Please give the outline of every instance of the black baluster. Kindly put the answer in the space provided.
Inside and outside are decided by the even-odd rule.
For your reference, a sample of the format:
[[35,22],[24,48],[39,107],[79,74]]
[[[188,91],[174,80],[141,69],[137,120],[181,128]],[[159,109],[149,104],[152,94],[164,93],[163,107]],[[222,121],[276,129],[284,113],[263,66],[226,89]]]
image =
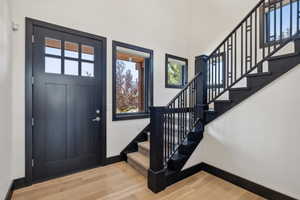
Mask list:
[[258,40],[257,39],[257,8],[255,11],[255,67],[257,64],[257,52],[258,54],[257,49],[258,45],[257,44]]
[[[175,113],[172,113],[172,127],[171,131],[172,129],[172,133],[171,136],[172,134],[171,138],[172,136],[171,149],[171,153],[174,149],[175,141],[175,133],[176,135],[175,130],[175,122],[176,118]],[[176,108],[176,103],[175,101],[172,107],[172,108]]]
[[231,77],[230,75],[231,79],[231,86],[233,83],[233,36],[232,34],[230,38],[231,42],[230,47],[230,51],[231,59],[230,57],[231,69]]
[[299,0],[297,0],[297,10],[296,14],[297,20],[297,33],[299,33]]
[[214,56],[214,99],[216,99],[217,93],[217,56],[218,55]]
[[254,67],[252,66],[253,62],[252,64],[253,53],[252,50],[253,52],[253,20],[252,15],[251,13],[250,20],[249,30],[250,34],[250,63],[249,70],[250,70]]
[[208,100],[210,103],[211,99],[211,88],[212,84],[211,81],[212,83],[211,78],[211,68],[212,70],[211,63],[211,57],[208,61],[208,66],[207,64],[208,68],[208,76],[209,82],[208,83],[209,87],[208,92]]
[[240,71],[241,75],[242,77],[243,75],[243,47],[244,49],[243,44],[243,22],[241,25],[241,73]]
[[235,35],[234,39],[235,37],[234,41],[236,42],[234,42],[235,46],[235,60],[234,58],[235,62],[234,66],[235,68],[234,69],[235,73],[234,71],[235,77],[235,82],[237,79],[237,32],[235,31],[234,35]]
[[228,41],[224,43],[224,47],[226,44],[226,55],[225,53],[226,59],[226,66],[225,64],[226,68],[226,82],[224,90],[225,89],[227,89],[229,85],[229,73],[230,75],[229,68],[229,55],[228,42],[230,41],[226,40]]
[[[262,54],[263,60],[265,57],[265,48],[267,44],[266,44],[268,40],[267,38],[267,34],[265,22],[266,20],[265,5],[265,1],[263,1],[263,13],[262,18],[263,16],[262,23],[262,31],[261,31],[263,35],[262,48],[263,53]],[[258,72],[261,72],[262,70],[262,69],[260,66],[258,69]]]
[[292,15],[293,17],[292,12],[293,11],[292,4],[292,0],[290,0],[290,37],[292,37],[292,33],[293,27],[292,29],[293,22],[293,18]]
[[283,24],[282,20],[283,22],[283,18],[282,13],[283,15],[282,11],[282,7],[283,5],[282,4],[282,0],[280,2],[280,43],[283,39]]
[[210,94],[211,96],[210,101],[213,101],[213,58],[211,58],[210,61],[210,66],[209,64],[210,70],[209,68],[210,72],[211,81],[210,86]]
[[276,19],[276,14],[277,16],[276,12],[277,14],[276,7],[276,1],[274,4],[274,46],[273,50],[277,49],[276,48],[277,40],[277,27],[276,24],[277,26]]
[[248,19],[246,19],[245,36],[245,73],[247,73],[248,69]]
[[217,56],[218,60],[217,58],[217,64],[218,78],[217,85],[218,83],[218,96],[220,93],[220,87],[221,89],[220,84],[220,75],[221,77],[220,72],[220,58],[221,54],[220,53],[220,49],[218,49]]
[[271,15],[270,17],[271,11],[271,5],[270,0],[268,0],[268,12],[269,14],[267,27],[268,31],[269,35],[268,33],[269,41],[267,47],[268,45],[268,56],[270,53],[270,51],[271,41],[272,43],[271,38],[271,29],[270,31],[271,27],[270,21]]

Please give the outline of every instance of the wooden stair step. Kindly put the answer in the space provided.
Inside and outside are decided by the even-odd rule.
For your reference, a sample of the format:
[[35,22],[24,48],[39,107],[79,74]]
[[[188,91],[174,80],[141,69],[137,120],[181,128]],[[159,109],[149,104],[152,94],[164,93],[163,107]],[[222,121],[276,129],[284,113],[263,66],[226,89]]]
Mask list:
[[150,150],[150,142],[149,141],[145,141],[145,142],[138,143],[139,147],[149,150]]
[[150,153],[150,143],[149,141],[145,141],[145,142],[138,143],[138,148],[139,152],[148,157],[149,157]]
[[144,176],[147,176],[150,163],[150,161],[148,157],[144,155],[139,152],[133,152],[135,153],[131,153],[127,154],[127,161],[129,164],[131,166],[139,172]]

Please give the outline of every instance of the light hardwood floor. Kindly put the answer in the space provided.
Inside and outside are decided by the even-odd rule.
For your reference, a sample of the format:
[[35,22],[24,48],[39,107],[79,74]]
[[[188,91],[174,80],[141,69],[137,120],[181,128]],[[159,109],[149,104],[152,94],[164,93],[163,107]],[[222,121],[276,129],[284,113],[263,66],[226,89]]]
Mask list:
[[46,182],[41,183],[25,188],[17,190],[13,193],[13,200],[261,200],[262,198],[245,190],[223,180],[213,176],[205,172],[200,172],[174,185],[169,187],[164,191],[158,194],[154,194],[147,188],[146,179],[126,163],[124,162],[119,163],[104,167],[93,169],[68,176],[51,180]]

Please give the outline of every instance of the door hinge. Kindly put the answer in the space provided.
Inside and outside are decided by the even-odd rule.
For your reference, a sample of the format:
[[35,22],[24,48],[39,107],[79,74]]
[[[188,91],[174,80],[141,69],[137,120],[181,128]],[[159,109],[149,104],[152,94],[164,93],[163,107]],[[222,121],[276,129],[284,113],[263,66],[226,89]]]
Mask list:
[[35,122],[33,117],[32,120],[32,126],[34,126]]
[[34,159],[32,159],[32,167],[34,167],[34,163],[35,165],[34,160]]
[[32,43],[36,42],[35,41],[35,37],[36,36],[32,35]]
[[34,78],[33,76],[31,80],[32,84],[33,86],[34,84]]

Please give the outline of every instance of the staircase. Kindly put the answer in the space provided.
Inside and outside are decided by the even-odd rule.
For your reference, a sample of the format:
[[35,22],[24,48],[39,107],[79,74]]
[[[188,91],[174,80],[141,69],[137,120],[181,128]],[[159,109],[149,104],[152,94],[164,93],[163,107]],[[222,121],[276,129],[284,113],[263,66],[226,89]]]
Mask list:
[[[196,75],[179,94],[174,97],[166,107],[150,107],[150,124],[143,130],[136,137],[121,153],[122,158],[148,179],[148,187],[154,192],[159,192],[172,183],[202,139],[205,125],[209,123],[239,104],[293,68],[300,64],[300,50],[299,27],[300,9],[299,0],[288,1],[282,0],[271,1],[267,0],[261,0],[209,56],[197,56],[195,63]],[[293,43],[293,49],[287,53],[283,50]],[[284,32],[283,27],[287,27],[284,23],[290,24],[289,32]],[[290,13],[288,19],[282,18]],[[297,15],[291,14],[296,11]]]

